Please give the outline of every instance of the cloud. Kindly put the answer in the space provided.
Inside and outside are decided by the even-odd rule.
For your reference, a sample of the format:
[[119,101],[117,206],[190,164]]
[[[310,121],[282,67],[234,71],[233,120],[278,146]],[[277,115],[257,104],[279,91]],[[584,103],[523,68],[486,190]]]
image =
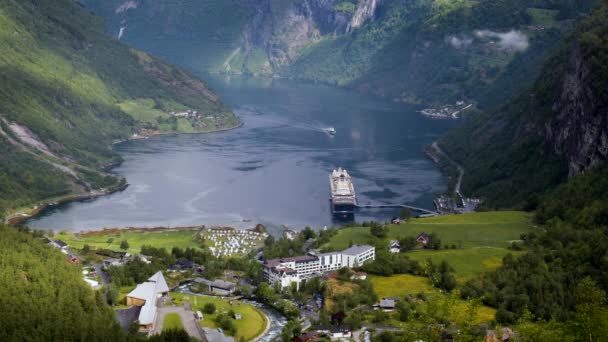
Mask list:
[[470,37],[465,35],[459,36],[451,35],[453,36],[450,36],[446,37],[445,41],[454,48],[458,49],[465,48],[469,46],[473,43],[473,39]]
[[117,8],[116,7],[115,13],[118,14],[119,14],[126,11],[130,9],[136,9],[138,6],[137,2],[132,0],[128,1],[127,1]]
[[519,52],[527,50],[530,44],[528,36],[520,31],[516,30],[512,30],[504,33],[487,30],[478,30],[474,32],[474,33],[477,38],[482,40],[487,39],[495,39],[499,40],[496,43],[499,49],[509,51]]

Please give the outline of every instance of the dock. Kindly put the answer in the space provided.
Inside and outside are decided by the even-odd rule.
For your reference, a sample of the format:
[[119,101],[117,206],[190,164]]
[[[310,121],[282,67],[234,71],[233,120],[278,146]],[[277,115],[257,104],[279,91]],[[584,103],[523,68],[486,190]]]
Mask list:
[[377,204],[359,205],[354,206],[358,209],[394,209],[407,208],[413,211],[422,213],[426,215],[431,215],[435,216],[440,214],[438,212],[430,210],[409,205],[401,204]]

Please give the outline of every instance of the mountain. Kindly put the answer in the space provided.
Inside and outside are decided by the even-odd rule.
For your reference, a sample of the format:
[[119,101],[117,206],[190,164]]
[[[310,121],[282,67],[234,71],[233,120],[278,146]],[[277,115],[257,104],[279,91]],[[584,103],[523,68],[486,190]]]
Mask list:
[[534,207],[538,197],[549,189],[575,175],[587,172],[605,164],[608,160],[608,78],[608,22],[604,21],[608,13],[608,1],[602,0],[595,9],[566,40],[544,66],[534,85],[500,108],[470,119],[465,124],[449,133],[440,143],[444,150],[463,166],[466,172],[462,185],[464,191],[485,198],[489,207],[520,206]]
[[[100,194],[122,185],[121,180],[103,170],[121,161],[111,148],[111,144],[131,137],[174,132],[197,132],[232,127],[239,123],[236,118],[206,84],[180,68],[165,63],[143,52],[131,48],[106,35],[103,20],[72,0],[8,0],[0,2],[0,216],[21,207],[64,199],[69,196]],[[187,113],[178,117],[172,113]]]
[[126,340],[124,332],[115,322],[113,310],[104,304],[103,291],[93,292],[82,278],[81,268],[70,264],[66,256],[56,249],[44,244],[41,238],[35,238],[30,232],[0,225],[0,315],[2,319],[2,329],[0,329],[0,341],[16,341],[26,339],[32,341],[117,341]]
[[531,84],[548,54],[591,6],[594,0],[483,0],[479,1],[461,0],[241,0],[227,1],[219,0],[164,2],[148,0],[82,0],[87,7],[106,18],[110,33],[138,47],[193,70],[209,72],[254,74],[329,83],[352,88],[396,101],[438,104],[464,99],[473,100],[483,107],[488,107],[508,99],[520,85]]

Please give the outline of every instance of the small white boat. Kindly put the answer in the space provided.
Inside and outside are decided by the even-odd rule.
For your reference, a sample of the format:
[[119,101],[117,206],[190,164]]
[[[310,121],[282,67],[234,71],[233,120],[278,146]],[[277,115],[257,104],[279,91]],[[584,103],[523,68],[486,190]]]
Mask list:
[[335,135],[336,133],[336,131],[334,127],[329,127],[325,129],[326,132],[331,135]]

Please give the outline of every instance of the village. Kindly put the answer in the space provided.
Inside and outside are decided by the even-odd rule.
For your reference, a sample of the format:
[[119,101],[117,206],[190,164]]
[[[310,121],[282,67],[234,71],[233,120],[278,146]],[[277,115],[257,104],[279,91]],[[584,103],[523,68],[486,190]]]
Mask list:
[[209,127],[210,124],[216,127],[222,127],[225,123],[225,118],[221,116],[210,114],[205,115],[205,114],[193,109],[189,109],[182,111],[173,111],[169,113],[172,117],[177,118],[183,118],[191,120],[195,123],[194,127],[202,129],[210,128]]
[[[402,334],[415,322],[430,319],[424,314],[413,314],[418,310],[425,313],[428,306],[454,301],[449,294],[457,285],[454,275],[460,268],[459,264],[444,265],[444,261],[462,253],[480,253],[470,243],[454,242],[463,237],[438,226],[429,231],[426,222],[446,219],[438,217],[421,219],[394,218],[391,223],[364,222],[355,227],[325,228],[317,232],[309,228],[299,231],[285,229],[278,239],[268,234],[261,225],[247,231],[223,227],[195,227],[172,231],[167,229],[124,232],[89,233],[75,234],[63,232],[45,238],[45,243],[62,251],[70,262],[82,269],[83,280],[94,290],[103,291],[107,301],[115,310],[119,324],[125,329],[147,335],[154,335],[172,327],[184,329],[191,337],[205,341],[274,341],[290,335],[289,341],[373,341],[383,334]],[[508,330],[496,330],[483,322],[494,314],[489,308],[481,307],[472,319],[488,341],[505,341],[513,334]],[[433,336],[441,336],[446,341],[457,340],[460,317],[453,317],[451,312],[442,313],[449,324],[432,325]],[[462,309],[471,305],[459,299],[452,303]],[[173,241],[170,249],[159,247],[165,240]]]
[[471,103],[468,103],[462,100],[452,105],[447,105],[437,108],[427,108],[420,111],[421,114],[428,117],[436,119],[457,119],[461,118],[462,112],[470,108],[475,104]]

